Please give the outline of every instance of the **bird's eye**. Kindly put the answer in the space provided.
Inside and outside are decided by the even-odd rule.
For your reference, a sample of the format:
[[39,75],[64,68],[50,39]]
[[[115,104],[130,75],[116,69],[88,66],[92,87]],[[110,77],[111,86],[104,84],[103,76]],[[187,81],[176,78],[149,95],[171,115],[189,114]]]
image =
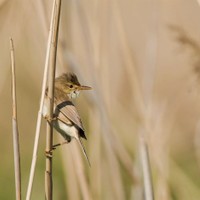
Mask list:
[[73,85],[68,86],[71,88],[73,88]]

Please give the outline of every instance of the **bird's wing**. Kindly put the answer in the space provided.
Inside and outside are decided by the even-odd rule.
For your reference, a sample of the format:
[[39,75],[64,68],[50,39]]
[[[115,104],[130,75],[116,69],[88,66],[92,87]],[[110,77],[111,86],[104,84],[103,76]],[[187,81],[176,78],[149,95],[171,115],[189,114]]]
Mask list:
[[81,119],[76,108],[72,102],[70,101],[65,101],[63,102],[59,101],[55,101],[56,106],[55,109],[55,115],[57,116],[58,120],[63,121],[61,122],[68,124],[66,125],[71,125],[71,122],[75,125],[80,129],[80,135],[84,138],[86,139],[86,137],[84,133],[84,130]]

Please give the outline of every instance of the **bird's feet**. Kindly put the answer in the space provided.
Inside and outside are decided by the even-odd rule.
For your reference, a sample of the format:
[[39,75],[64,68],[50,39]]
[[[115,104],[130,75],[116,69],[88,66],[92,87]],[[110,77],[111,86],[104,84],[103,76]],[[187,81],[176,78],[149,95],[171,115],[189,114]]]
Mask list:
[[51,150],[46,150],[45,153],[46,157],[51,157],[52,159],[53,155],[53,151],[56,150],[56,147],[62,144],[55,144],[57,145],[53,145]]
[[53,147],[51,150],[45,150],[45,154],[47,158],[52,158],[53,156],[53,149],[54,151]]
[[52,146],[53,150],[54,150],[59,146],[61,146],[70,142],[66,140],[67,141],[65,141],[61,143],[56,144]]
[[64,141],[64,142],[53,145],[51,150],[46,150],[45,153],[46,157],[51,158],[53,157],[53,151],[56,150],[57,147],[60,146],[61,146],[70,142],[71,141],[66,141],[68,140]]
[[44,119],[48,121],[47,122],[51,123],[52,121],[56,121],[57,119],[57,117],[50,118],[50,117],[46,115],[44,118],[46,118]]

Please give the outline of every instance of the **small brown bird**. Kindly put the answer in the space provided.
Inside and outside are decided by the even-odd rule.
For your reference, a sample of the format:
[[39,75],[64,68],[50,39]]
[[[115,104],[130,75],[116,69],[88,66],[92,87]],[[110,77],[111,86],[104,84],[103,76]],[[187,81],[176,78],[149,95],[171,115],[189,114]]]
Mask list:
[[[62,75],[55,79],[54,100],[54,114],[53,125],[56,130],[61,134],[68,143],[74,138],[77,140],[80,145],[83,152],[90,166],[90,162],[83,144],[81,138],[87,139],[85,133],[82,123],[81,119],[77,111],[77,110],[72,102],[72,99],[76,98],[81,90],[89,90],[93,88],[86,86],[84,86],[80,85],[76,75],[73,73],[67,73]],[[43,116],[48,119],[47,112],[47,94],[46,96],[43,108]]]

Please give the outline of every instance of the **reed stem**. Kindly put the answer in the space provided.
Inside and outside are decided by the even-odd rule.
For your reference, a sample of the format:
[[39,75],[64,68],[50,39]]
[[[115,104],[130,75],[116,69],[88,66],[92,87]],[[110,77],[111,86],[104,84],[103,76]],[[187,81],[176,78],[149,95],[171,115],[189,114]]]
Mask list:
[[21,200],[21,172],[20,159],[19,134],[18,130],[17,111],[17,107],[16,88],[16,80],[15,65],[14,50],[14,46],[12,38],[10,38],[10,42],[11,60],[11,65],[12,83],[12,119],[13,137],[13,142],[14,158],[14,162],[15,180],[16,198],[16,200]]

